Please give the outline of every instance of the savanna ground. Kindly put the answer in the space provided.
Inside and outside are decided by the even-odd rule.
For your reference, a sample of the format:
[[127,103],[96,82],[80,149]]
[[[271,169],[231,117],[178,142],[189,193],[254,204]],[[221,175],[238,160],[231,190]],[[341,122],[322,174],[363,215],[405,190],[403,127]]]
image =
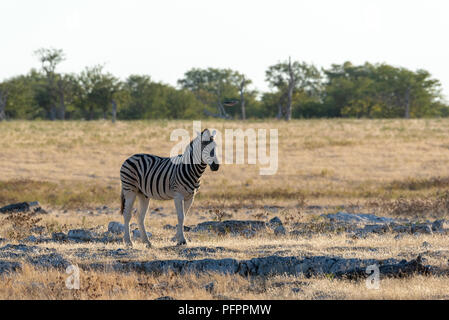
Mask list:
[[[278,215],[289,231],[301,221],[313,229],[310,236],[259,234],[252,238],[195,234],[187,234],[188,247],[221,247],[225,249],[208,254],[207,258],[225,258],[248,259],[276,254],[286,256],[335,255],[346,258],[411,259],[424,252],[429,264],[446,267],[449,256],[448,236],[433,234],[416,236],[411,234],[397,239],[392,234],[374,235],[364,239],[350,239],[343,233],[332,233],[320,228],[320,214],[341,211],[372,213],[382,216],[404,217],[417,221],[447,217],[449,207],[441,204],[441,195],[449,189],[449,119],[416,120],[298,120],[289,122],[267,121],[202,121],[202,127],[215,128],[223,132],[225,128],[279,129],[279,168],[275,175],[259,176],[259,165],[221,165],[219,172],[206,171],[201,184],[201,190],[186,220],[187,225],[218,219],[266,220]],[[182,128],[192,131],[192,121],[146,121],[109,123],[104,121],[86,122],[29,122],[13,121],[0,123],[0,206],[23,201],[38,201],[49,213],[40,215],[38,224],[48,233],[84,227],[107,226],[110,221],[123,221],[119,211],[119,169],[122,162],[134,153],[149,153],[167,156],[174,144],[169,138],[173,129]],[[39,270],[27,265],[19,272],[0,276],[0,299],[152,299],[166,295],[182,299],[449,299],[449,277],[415,275],[404,279],[383,279],[378,290],[367,290],[364,281],[339,280],[329,276],[307,278],[280,275],[262,279],[217,274],[183,275],[166,274],[157,276],[133,273],[81,271],[81,290],[68,290],[65,285],[66,273],[62,270]],[[177,224],[173,201],[152,201],[146,221],[147,231],[152,232],[153,249],[147,249],[136,240],[129,259],[142,260],[165,259],[185,259],[171,241],[175,231],[163,229],[164,224]],[[37,246],[56,248],[74,263],[86,262],[84,258],[73,254],[75,248],[96,252],[125,248],[122,244],[79,243],[44,243]],[[3,220],[0,230],[1,245],[20,242],[20,236],[11,241],[11,224]],[[203,287],[210,282],[216,283],[213,292]],[[422,249],[423,242],[430,244],[430,248]],[[201,259],[206,256],[198,255],[193,259]],[[114,259],[103,255],[102,260]]]

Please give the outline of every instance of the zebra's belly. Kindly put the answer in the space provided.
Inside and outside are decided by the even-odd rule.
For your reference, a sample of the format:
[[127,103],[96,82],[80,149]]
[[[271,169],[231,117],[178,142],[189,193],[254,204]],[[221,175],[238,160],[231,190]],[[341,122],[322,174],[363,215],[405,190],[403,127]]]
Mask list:
[[170,200],[174,199],[174,193],[169,192],[163,195],[155,194],[153,194],[149,193],[145,194],[146,197],[151,199],[160,200]]

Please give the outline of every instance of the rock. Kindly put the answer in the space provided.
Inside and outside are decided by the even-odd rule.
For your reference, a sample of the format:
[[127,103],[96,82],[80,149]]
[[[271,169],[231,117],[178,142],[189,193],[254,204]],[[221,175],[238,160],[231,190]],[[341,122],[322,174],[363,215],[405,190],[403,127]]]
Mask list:
[[17,244],[19,245],[11,244],[4,245],[6,246],[0,248],[0,252],[4,252],[8,254],[4,255],[2,253],[2,257],[12,257],[10,258],[18,257],[22,257],[25,255],[32,253],[37,253],[41,252],[41,249],[37,246],[30,246],[23,244]]
[[215,232],[221,235],[228,234],[228,233],[241,235],[247,230],[258,231],[266,228],[266,223],[262,221],[244,220],[227,220],[222,222],[216,221],[210,221],[201,223],[190,230],[193,232],[200,232],[204,231],[211,232]]
[[278,236],[285,235],[286,233],[286,231],[283,225],[280,225],[274,229],[274,234]]
[[444,219],[439,219],[441,220],[435,220],[432,224],[432,230],[435,231],[444,231],[448,229],[449,229],[449,221]]
[[391,226],[390,227],[393,232],[400,233],[411,233],[411,226],[409,225],[402,225],[394,223],[389,225]]
[[429,223],[423,223],[421,224],[413,224],[411,228],[411,232],[413,233],[426,234],[431,234],[433,233],[432,229],[432,225]]
[[372,233],[381,234],[386,233],[388,230],[388,226],[386,225],[367,225],[363,228],[362,232],[368,233]]
[[49,268],[66,269],[71,263],[64,258],[63,257],[63,256],[57,253],[53,252],[53,253],[41,255],[34,257],[29,257],[28,262],[36,266],[36,267],[45,268]]
[[282,221],[277,217],[275,217],[270,220],[269,221],[267,225],[268,225],[268,227],[272,229],[273,230],[274,230],[278,227],[283,225]]
[[93,239],[93,235],[91,231],[90,230],[80,229],[73,229],[68,232],[68,236],[67,234],[69,240],[82,241],[92,241]]
[[106,270],[120,272],[140,272],[157,275],[170,273],[177,274],[185,274],[189,273],[198,274],[204,273],[237,274],[244,276],[259,276],[264,277],[278,275],[286,275],[311,277],[317,275],[327,275],[331,274],[337,277],[356,278],[366,278],[366,266],[375,265],[379,266],[382,277],[400,277],[413,274],[428,274],[434,270],[432,267],[423,265],[424,260],[420,257],[411,261],[391,259],[386,260],[347,258],[327,256],[316,256],[301,258],[291,257],[270,256],[266,257],[254,258],[249,260],[221,259],[183,260],[118,261],[107,264],[103,263],[90,264],[89,267],[98,270]]
[[2,274],[7,273],[18,271],[21,270],[21,263],[17,262],[10,261],[4,260],[0,260],[0,275],[4,275]]
[[345,223],[368,224],[386,224],[394,222],[394,219],[385,217],[380,217],[373,214],[352,214],[344,212],[339,212],[335,214],[322,214],[321,216],[330,220]]
[[239,264],[236,259],[226,258],[224,259],[204,259],[200,260],[188,261],[182,269],[182,273],[196,273],[194,274],[203,273],[208,273],[231,274],[236,274],[239,268]]
[[38,242],[38,239],[34,236],[32,235],[24,239],[24,241],[31,242]]
[[[395,263],[385,264],[379,266],[379,270],[382,277],[402,277],[409,276],[417,274],[422,274],[427,275],[431,273],[432,267],[423,265],[423,260],[421,256],[418,256],[417,258],[408,262],[405,260],[400,261],[399,263]],[[351,270],[347,270],[346,272],[340,272],[335,275],[338,277],[343,277],[349,279],[366,279],[366,268],[364,267],[362,268],[358,267]]]
[[11,204],[0,208],[0,213],[6,213],[23,212],[27,212],[31,211],[37,213],[37,212],[42,213],[47,213],[40,206],[38,201],[33,201],[35,202],[26,202]]
[[[256,236],[256,232],[253,230],[245,230],[242,235],[246,238],[249,239],[254,238]],[[239,234],[235,234],[233,235],[237,235]]]
[[122,234],[125,232],[125,228],[123,224],[115,221],[111,221],[108,225],[108,231],[115,234]]
[[[137,229],[136,229],[132,231],[132,235],[134,239],[140,239],[140,231]],[[148,238],[152,237],[152,234],[150,232],[146,232]]]
[[93,240],[105,243],[120,243],[124,240],[123,239],[122,235],[121,235],[107,231],[108,232],[103,233],[103,234],[101,237],[94,239]]
[[292,288],[291,291],[296,294],[304,292],[303,291],[303,289],[299,288]]
[[52,239],[55,241],[66,241],[68,237],[67,236],[65,233],[61,232],[57,232],[52,234]]

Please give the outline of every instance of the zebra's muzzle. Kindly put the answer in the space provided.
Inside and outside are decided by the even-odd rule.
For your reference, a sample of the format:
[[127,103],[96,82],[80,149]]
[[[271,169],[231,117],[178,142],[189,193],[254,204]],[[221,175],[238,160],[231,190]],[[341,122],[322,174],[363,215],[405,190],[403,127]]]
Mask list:
[[214,162],[211,164],[210,165],[211,171],[217,171],[219,168],[219,164],[218,164]]

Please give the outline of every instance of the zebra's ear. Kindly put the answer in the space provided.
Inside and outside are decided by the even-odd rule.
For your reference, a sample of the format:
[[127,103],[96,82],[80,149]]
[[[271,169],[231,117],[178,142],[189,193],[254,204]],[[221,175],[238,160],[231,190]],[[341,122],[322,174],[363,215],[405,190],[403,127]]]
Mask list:
[[196,131],[197,137],[201,137],[201,133],[198,131]]
[[217,130],[213,130],[211,136],[212,138],[215,137],[217,132],[215,131]]

